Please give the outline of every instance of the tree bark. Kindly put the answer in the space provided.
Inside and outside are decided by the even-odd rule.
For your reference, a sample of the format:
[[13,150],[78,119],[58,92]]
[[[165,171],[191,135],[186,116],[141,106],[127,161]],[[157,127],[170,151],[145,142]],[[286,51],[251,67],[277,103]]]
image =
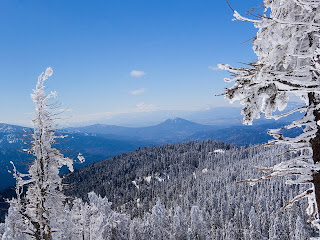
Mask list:
[[[317,129],[318,128],[315,138],[311,139],[311,141],[310,141],[313,153],[313,159],[314,163],[320,163],[320,128],[318,125]],[[314,184],[315,194],[318,211],[318,217],[320,218],[319,212],[320,210],[320,172],[316,172],[313,174],[313,178],[312,183]],[[315,106],[319,104],[320,104],[319,97],[319,96],[314,93],[310,93],[308,94],[309,98],[309,105],[311,106]],[[314,117],[314,121],[317,123],[320,119],[320,113],[318,110],[314,110],[313,113]]]

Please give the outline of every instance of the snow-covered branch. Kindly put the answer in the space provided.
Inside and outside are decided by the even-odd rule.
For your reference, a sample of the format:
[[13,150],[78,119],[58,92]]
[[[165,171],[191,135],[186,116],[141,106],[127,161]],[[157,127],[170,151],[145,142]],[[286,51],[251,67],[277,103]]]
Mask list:
[[[244,17],[234,10],[234,17],[238,20],[252,22],[258,30],[257,35],[253,42],[253,49],[257,56],[256,62],[249,64],[249,68],[235,68],[228,65],[218,64],[219,68],[229,71],[232,78],[225,78],[226,82],[234,82],[233,86],[225,91],[224,96],[231,102],[238,100],[243,105],[242,114],[244,123],[251,124],[254,119],[258,119],[263,114],[268,118],[277,120],[297,112],[305,112],[304,116],[288,125],[285,129],[300,127],[305,131],[298,136],[291,138],[284,136],[280,129],[269,130],[269,134],[275,138],[268,144],[286,144],[290,146],[288,151],[300,153],[300,156],[289,161],[279,164],[268,169],[269,174],[256,179],[249,179],[241,182],[253,183],[276,176],[292,175],[299,176],[296,180],[286,181],[291,184],[313,183],[318,190],[320,181],[320,138],[320,111],[320,4],[320,0],[264,0],[264,15],[258,20],[253,20]],[[313,222],[320,230],[318,209],[320,205],[320,190],[318,194],[313,193],[313,197],[309,197],[309,204],[317,206],[307,213],[313,217]],[[281,111],[285,109],[292,93],[297,96],[306,104],[287,112],[274,115],[275,110]],[[294,200],[301,199],[303,195],[299,195]]]

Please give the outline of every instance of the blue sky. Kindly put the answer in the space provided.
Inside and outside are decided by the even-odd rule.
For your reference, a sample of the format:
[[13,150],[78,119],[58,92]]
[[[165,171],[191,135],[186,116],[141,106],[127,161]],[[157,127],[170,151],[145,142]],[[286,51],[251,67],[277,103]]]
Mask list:
[[[116,124],[116,119],[119,114],[129,114],[134,115],[143,112],[177,111],[184,110],[201,110],[229,104],[222,99],[213,95],[223,92],[224,87],[229,86],[222,80],[228,73],[209,69],[209,65],[214,67],[220,62],[237,65],[241,62],[253,61],[255,56],[251,48],[251,42],[241,44],[255,35],[256,29],[249,23],[231,21],[232,13],[225,0],[86,0],[57,0],[53,1],[41,0],[1,0],[0,5],[0,70],[0,121],[25,125],[29,124],[32,118],[33,106],[30,96],[39,74],[49,66],[53,68],[54,74],[46,83],[48,91],[56,89],[59,93],[58,101],[62,104],[61,108],[68,108],[68,122],[97,122],[112,119]],[[260,1],[246,0],[229,0],[230,4],[241,13],[260,4]]]

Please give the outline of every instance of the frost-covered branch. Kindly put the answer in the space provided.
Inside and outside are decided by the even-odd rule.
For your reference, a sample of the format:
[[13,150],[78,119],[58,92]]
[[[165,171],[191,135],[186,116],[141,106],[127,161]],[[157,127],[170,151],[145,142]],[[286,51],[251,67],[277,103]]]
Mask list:
[[[256,62],[249,64],[249,68],[237,68],[222,64],[217,65],[222,69],[230,72],[232,78],[226,78],[225,82],[234,82],[233,86],[225,91],[224,96],[231,102],[238,100],[243,105],[242,112],[244,124],[250,124],[264,113],[266,118],[279,119],[290,115],[296,112],[305,112],[304,116],[288,125],[285,129],[300,127],[304,132],[298,136],[292,138],[284,136],[280,129],[269,130],[269,134],[275,138],[268,144],[285,144],[291,146],[287,151],[299,153],[298,157],[286,162],[279,164],[268,169],[270,173],[257,179],[250,179],[242,181],[253,183],[276,176],[292,175],[299,176],[296,180],[288,181],[290,184],[313,183],[316,190],[309,197],[309,204],[318,206],[308,213],[313,216],[313,224],[320,229],[318,209],[320,209],[320,183],[320,124],[320,115],[319,111],[320,105],[320,0],[264,0],[264,15],[258,20],[253,20],[244,17],[234,10],[234,16],[237,20],[251,22],[258,30],[257,34],[253,41],[253,49],[257,56]],[[277,110],[281,111],[285,109],[292,94],[298,96],[306,104],[287,112],[274,115]],[[298,195],[296,199],[302,199]]]

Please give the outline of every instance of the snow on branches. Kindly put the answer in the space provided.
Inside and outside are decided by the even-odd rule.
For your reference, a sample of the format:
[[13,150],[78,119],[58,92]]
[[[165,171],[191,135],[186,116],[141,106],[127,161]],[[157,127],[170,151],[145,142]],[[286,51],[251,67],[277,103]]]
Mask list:
[[55,133],[52,129],[52,121],[51,114],[48,110],[47,102],[52,98],[54,98],[57,96],[57,92],[52,92],[48,95],[45,94],[44,88],[44,83],[47,78],[52,75],[53,71],[49,66],[46,71],[39,76],[36,88],[31,95],[31,97],[35,104],[36,113],[36,117],[33,121],[34,125],[33,144],[32,150],[34,155],[38,158],[42,158],[43,154],[47,154],[55,168],[58,169],[65,165],[67,165],[70,171],[73,171],[73,160],[69,158],[65,158],[57,149],[51,147],[52,144],[55,143]]
[[[47,102],[58,95],[55,91],[46,96],[44,82],[52,75],[53,71],[49,66],[46,71],[39,76],[36,86],[31,97],[35,105],[35,119],[33,120],[34,128],[32,146],[30,153],[36,158],[30,167],[28,174],[20,174],[14,166],[14,176],[17,182],[16,187],[17,199],[11,199],[9,213],[12,212],[11,216],[19,215],[21,224],[19,233],[25,236],[29,236],[33,239],[42,240],[51,240],[55,236],[61,234],[66,217],[64,202],[66,198],[62,191],[62,183],[59,174],[60,168],[65,165],[73,172],[73,160],[65,157],[60,153],[58,149],[52,147],[56,140],[55,132],[52,128],[52,118],[53,114],[49,110],[53,108]],[[16,225],[8,218],[8,227],[4,235],[17,240],[16,230],[12,230]],[[26,196],[22,197],[22,192],[25,185],[27,188]],[[80,154],[82,160],[83,156]]]
[[[258,30],[257,34],[253,41],[253,49],[257,56],[257,60],[246,68],[235,68],[225,64],[218,64],[219,68],[230,71],[232,77],[224,80],[228,82],[234,82],[233,86],[225,91],[224,96],[232,102],[238,100],[244,106],[242,110],[244,124],[252,124],[253,120],[259,118],[263,114],[270,119],[278,119],[289,115],[295,112],[305,112],[304,116],[285,127],[287,129],[302,127],[305,132],[294,138],[285,137],[279,129],[270,130],[269,134],[275,138],[269,144],[288,144],[290,147],[289,151],[299,153],[297,157],[265,170],[270,174],[257,179],[250,179],[246,181],[253,183],[268,178],[276,176],[293,175],[299,178],[288,183],[302,184],[313,183],[314,187],[307,194],[303,194],[294,199],[298,199],[308,196],[310,205],[308,211],[312,218],[313,224],[320,230],[319,208],[320,202],[320,130],[319,123],[320,117],[320,0],[264,0],[264,11],[259,20],[254,20],[241,16],[238,12],[234,11],[235,20],[252,22]],[[299,96],[305,102],[303,106],[282,114],[274,115],[275,111],[281,111],[285,109],[291,95]]]

